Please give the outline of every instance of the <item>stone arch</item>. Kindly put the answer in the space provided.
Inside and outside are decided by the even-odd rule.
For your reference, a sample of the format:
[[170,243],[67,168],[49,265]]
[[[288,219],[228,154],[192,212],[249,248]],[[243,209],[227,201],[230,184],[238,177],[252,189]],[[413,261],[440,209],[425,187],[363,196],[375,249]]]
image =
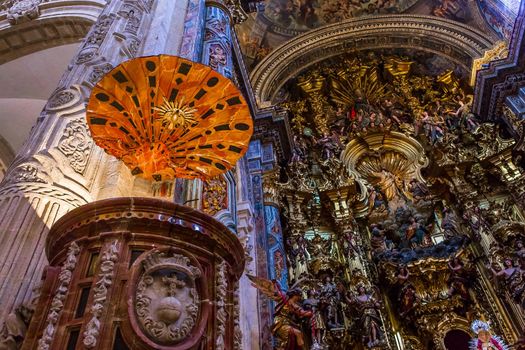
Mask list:
[[6,140],[0,135],[0,182],[3,179],[7,171],[8,167],[11,163],[15,156],[14,152],[12,148]]
[[486,50],[495,44],[483,34],[472,27],[453,21],[432,16],[414,15],[389,15],[357,18],[321,27],[298,36],[277,48],[262,60],[255,68],[250,77],[257,103],[259,108],[269,107],[275,99],[276,95],[285,82],[309,66],[334,56],[348,52],[375,49],[399,48],[420,50],[436,54],[444,57],[469,71],[474,58],[481,57]]
[[104,0],[87,0],[83,1],[64,0],[44,2],[40,3],[34,19],[27,19],[15,21],[9,14],[9,1],[0,6],[0,65],[20,57],[45,49],[81,41],[87,33],[100,14],[106,3]]

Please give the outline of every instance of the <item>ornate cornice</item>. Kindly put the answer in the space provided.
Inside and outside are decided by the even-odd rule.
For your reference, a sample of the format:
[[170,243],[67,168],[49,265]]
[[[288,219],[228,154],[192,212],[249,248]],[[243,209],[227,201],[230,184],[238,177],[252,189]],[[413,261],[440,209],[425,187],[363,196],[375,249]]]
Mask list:
[[9,10],[15,2],[7,1],[0,5],[0,64],[4,63],[22,56],[48,48],[78,42],[84,38],[106,4],[106,0],[44,0],[38,3],[38,14],[25,16],[22,20],[14,22]]
[[351,51],[393,48],[415,49],[441,55],[469,71],[474,58],[481,57],[485,50],[493,46],[493,42],[480,32],[469,26],[453,21],[431,16],[413,15],[389,15],[387,16],[373,16],[347,20],[339,23],[325,26],[296,37],[273,51],[260,62],[250,76],[258,107],[263,108],[270,106],[276,95],[285,82],[313,64],[334,56]]
[[[50,261],[57,256],[61,249],[69,242],[85,235],[92,236],[97,234],[93,227],[100,225],[107,225],[115,227],[124,227],[127,231],[132,232],[136,240],[143,235],[155,234],[164,238],[168,244],[173,244],[173,239],[182,242],[187,241],[197,245],[213,246],[213,252],[237,268],[229,272],[239,277],[244,269],[244,250],[238,238],[224,225],[209,215],[186,206],[182,206],[171,202],[155,198],[130,197],[114,198],[89,203],[71,211],[59,219],[52,227],[47,237],[46,252]],[[154,227],[156,231],[147,233],[144,227]]]

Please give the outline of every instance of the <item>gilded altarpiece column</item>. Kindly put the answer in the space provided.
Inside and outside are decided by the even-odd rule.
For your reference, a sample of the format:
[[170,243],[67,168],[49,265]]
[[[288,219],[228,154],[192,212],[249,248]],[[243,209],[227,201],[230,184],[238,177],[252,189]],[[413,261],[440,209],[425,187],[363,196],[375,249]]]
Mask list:
[[34,126],[29,138],[14,160],[0,186],[0,255],[2,261],[0,265],[0,324],[15,306],[30,300],[33,288],[38,284],[46,261],[43,247],[49,227],[59,218],[72,209],[92,201],[97,195],[102,166],[107,158],[99,148],[94,146],[85,123],[85,103],[91,89],[102,76],[121,62],[136,56],[152,20],[154,2],[150,0],[122,0],[109,2],[82,43]]

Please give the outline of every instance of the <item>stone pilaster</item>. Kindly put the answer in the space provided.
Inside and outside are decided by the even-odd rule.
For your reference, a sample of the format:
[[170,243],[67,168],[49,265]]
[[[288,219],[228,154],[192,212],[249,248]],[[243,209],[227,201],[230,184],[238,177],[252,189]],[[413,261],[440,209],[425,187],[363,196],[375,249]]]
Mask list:
[[[262,170],[262,146],[260,141],[256,140],[251,142],[246,156],[248,160],[249,178],[252,195],[254,227],[252,236],[256,259],[253,274],[263,278],[268,278],[268,262],[267,258],[268,246],[265,223]],[[271,304],[267,297],[259,292],[258,295],[259,325],[260,330],[258,340],[258,344],[270,344],[271,340],[271,335],[269,331],[271,324]]]
[[108,157],[91,140],[85,120],[85,104],[92,88],[101,77],[121,62],[136,56],[152,20],[153,0],[115,0],[108,3],[82,43],[34,126],[29,138],[16,156],[0,186],[0,324],[15,305],[30,300],[33,287],[40,280],[46,261],[44,245],[49,227],[59,218],[72,209],[96,199],[103,166]]
[[288,289],[288,273],[286,259],[286,252],[284,246],[284,242],[281,222],[280,218],[279,201],[277,184],[279,181],[279,169],[277,168],[267,172],[263,176],[264,205],[265,217],[265,223],[268,246],[268,261],[269,277],[278,281],[284,291]]

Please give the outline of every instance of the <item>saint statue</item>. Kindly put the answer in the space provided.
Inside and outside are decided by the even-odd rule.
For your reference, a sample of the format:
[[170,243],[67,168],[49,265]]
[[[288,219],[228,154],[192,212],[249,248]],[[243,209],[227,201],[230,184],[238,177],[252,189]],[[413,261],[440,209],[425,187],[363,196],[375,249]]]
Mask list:
[[476,320],[472,323],[471,328],[477,337],[471,340],[470,345],[470,350],[508,350],[509,348],[499,336],[492,335],[490,331],[490,325],[486,322],[480,320]]
[[262,292],[262,293],[276,302],[273,323],[271,329],[271,334],[275,337],[276,343],[275,350],[307,350],[306,338],[301,326],[302,319],[311,319],[315,314],[310,310],[306,310],[301,306],[302,300],[302,291],[298,288],[291,287],[286,293],[282,291],[277,282],[254,276],[248,274],[248,277],[251,281],[253,286]]
[[380,307],[379,299],[377,295],[377,290],[368,294],[363,283],[359,283],[357,286],[357,295],[353,296],[351,300],[351,303],[359,316],[359,324],[360,328],[363,332],[363,341],[369,349],[375,347],[383,343],[384,337],[384,332],[381,326]]

